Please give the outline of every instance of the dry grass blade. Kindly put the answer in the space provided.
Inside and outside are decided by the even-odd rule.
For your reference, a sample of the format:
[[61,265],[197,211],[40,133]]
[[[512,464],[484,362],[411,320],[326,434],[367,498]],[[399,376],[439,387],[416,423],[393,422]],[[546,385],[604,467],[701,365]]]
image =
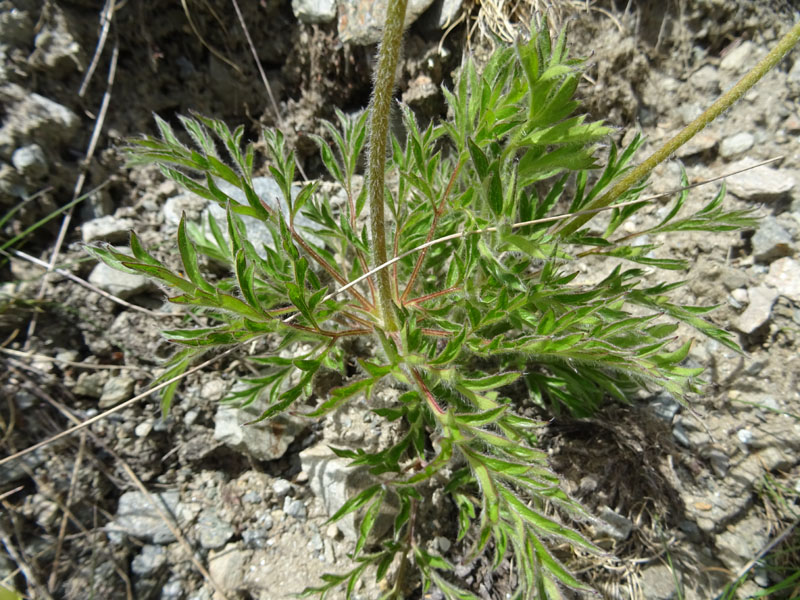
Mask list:
[[[229,600],[221,586],[213,579],[208,571],[197,557],[195,552],[183,534],[172,516],[150,492],[125,460],[89,430],[88,433],[97,444],[114,459],[123,470],[134,485],[143,493],[170,531],[185,550],[196,568],[215,590],[220,600]],[[83,426],[80,420],[62,404],[37,387],[37,395],[43,398],[67,418],[78,426]],[[79,458],[76,462],[76,468],[81,456],[79,452]],[[80,446],[83,447],[83,438]]]
[[128,407],[175,382],[179,381],[192,373],[196,372],[208,366],[219,359],[234,351],[237,348],[233,347],[189,370],[182,374],[165,381],[154,387],[108,410],[38,443],[4,458],[0,459],[0,466],[10,462],[43,447],[83,429],[94,423],[102,420],[110,415],[120,411]]
[[[69,518],[69,514],[66,509],[63,513],[56,544],[55,552],[52,569],[48,581],[48,589],[51,593],[54,591],[57,581],[57,572],[63,546],[64,539]],[[69,508],[73,501],[76,486],[85,451],[86,434],[80,436],[78,453],[73,465],[67,497],[64,503],[65,507]]]
[[23,352],[3,347],[0,344],[0,352],[15,357],[25,359],[34,359],[41,362],[53,362],[58,364],[75,368],[94,370],[123,370],[138,371],[148,373],[151,371],[145,368],[126,365],[120,365],[98,364],[65,360],[60,358],[29,352]]
[[193,32],[200,42],[205,47],[217,58],[230,66],[240,73],[242,72],[239,66],[225,56],[208,43],[200,33],[193,20],[188,6],[186,0],[181,0],[181,4],[190,26]]
[[83,97],[99,62],[100,57],[104,48],[116,8],[116,0],[107,0],[100,17],[102,23],[100,35],[96,45],[94,54],[78,91],[78,96]]
[[[73,201],[79,197],[85,183],[89,165],[93,157],[100,134],[102,130],[109,104],[116,71],[119,52],[119,44],[115,41],[110,62],[106,88],[94,126],[81,171],[77,179],[73,192]],[[54,269],[70,224],[74,206],[64,215],[57,239],[53,249],[48,267],[48,273]],[[37,319],[35,314],[29,324],[26,342],[26,349],[33,337],[37,324]],[[46,293],[49,279],[45,275],[36,300],[41,301]]]
[[3,254],[9,257],[13,256],[49,270],[69,279],[75,283],[108,299],[120,305],[132,310],[146,314],[153,317],[171,317],[182,316],[172,313],[162,313],[153,311],[130,303],[120,298],[102,290],[69,272],[58,268],[49,268],[48,264],[24,252],[14,249],[12,249],[10,254],[4,251],[0,251]]
[[[262,65],[251,37],[249,31],[237,0],[231,0],[244,33],[247,42],[252,54],[272,107],[275,114],[275,118],[278,123],[282,123],[281,113]],[[296,161],[297,167],[304,181],[308,179],[299,161]]]
[[[6,531],[4,523],[0,519],[0,539],[7,553],[17,565],[28,583],[29,588],[36,590],[36,598],[40,598],[44,600],[53,600],[53,598],[47,590],[47,588],[39,581],[30,565],[22,554],[18,552],[8,532]],[[0,501],[5,510],[10,513],[12,507],[4,500]]]

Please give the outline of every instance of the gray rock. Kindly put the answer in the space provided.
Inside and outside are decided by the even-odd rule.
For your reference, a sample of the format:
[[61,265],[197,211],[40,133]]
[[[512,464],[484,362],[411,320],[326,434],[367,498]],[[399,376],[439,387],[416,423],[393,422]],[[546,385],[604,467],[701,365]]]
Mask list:
[[101,409],[110,408],[132,397],[134,389],[135,383],[134,379],[126,375],[112,377],[104,384],[98,407]]
[[[366,0],[341,0],[338,24],[339,37],[344,42],[349,42],[359,45],[367,45],[377,43],[381,38],[382,31],[386,16],[387,0],[370,1]],[[409,0],[407,7],[405,21],[406,27],[412,23],[431,5],[433,0]]]
[[730,461],[728,456],[722,449],[711,446],[703,450],[702,455],[708,460],[712,470],[718,477],[723,478],[727,475],[730,465]]
[[290,444],[306,425],[303,421],[284,415],[280,415],[269,420],[250,425],[245,425],[260,416],[267,405],[264,401],[258,400],[242,409],[226,404],[218,407],[215,417],[214,438],[235,450],[260,460],[275,460],[283,456]]
[[746,518],[731,526],[717,536],[715,542],[717,549],[716,556],[732,571],[737,571],[760,551],[769,539],[766,521],[755,515]]
[[771,263],[768,273],[764,280],[766,284],[776,289],[779,294],[791,300],[796,303],[800,303],[800,262],[788,257],[783,257]]
[[709,95],[715,95],[719,93],[720,89],[720,77],[716,67],[712,65],[705,65],[690,76],[689,83],[700,92]]
[[36,93],[30,93],[15,84],[8,84],[0,90],[0,103],[6,103],[6,117],[0,130],[0,156],[9,157],[17,147],[35,142],[46,147],[60,146],[64,142],[69,141],[77,131],[80,124],[80,118],[68,108]]
[[201,513],[195,526],[198,540],[203,548],[210,549],[218,549],[224,546],[233,536],[235,532],[234,528],[228,523],[220,519],[215,510],[209,510]]
[[209,557],[209,571],[211,576],[222,588],[226,592],[234,593],[242,586],[245,573],[245,568],[248,562],[252,552],[244,549],[240,543],[233,543],[227,545],[223,550],[210,552]]
[[33,21],[28,11],[17,8],[12,6],[10,9],[5,7],[0,13],[0,39],[2,43],[17,47],[26,47],[30,46],[33,36]]
[[185,583],[179,578],[170,579],[163,587],[162,586],[160,600],[182,600],[184,596]]
[[753,438],[752,432],[748,429],[740,429],[737,433],[737,438],[740,442],[742,444],[746,446],[750,444]]
[[412,108],[418,111],[423,115],[430,118],[439,113],[443,106],[443,99],[439,89],[427,75],[419,75],[409,83],[408,89],[402,94],[402,100]]
[[[767,201],[779,199],[792,190],[795,184],[793,177],[775,168],[767,166],[763,166],[727,177],[728,190],[741,199],[752,201]],[[755,165],[758,161],[746,158],[726,166],[726,170],[731,172]]]
[[335,0],[292,0],[292,9],[296,18],[302,22],[308,24],[327,23],[333,21],[336,17],[336,4]]
[[[321,500],[328,514],[333,515],[348,499],[375,482],[363,469],[348,467],[350,460],[338,457],[324,444],[319,444],[303,450],[299,455],[302,470],[308,474],[310,487],[315,496]],[[360,518],[352,513],[337,521],[337,527],[348,540],[357,540]],[[387,530],[392,522],[391,496],[386,503],[385,501],[373,530],[373,536],[377,537]]]
[[748,40],[743,42],[738,46],[727,53],[720,63],[720,70],[729,71],[735,73],[741,72],[754,65],[760,58],[764,54],[763,49],[759,48],[752,42]]
[[47,455],[46,449],[41,449],[26,454],[15,460],[0,466],[0,486],[4,486],[30,476],[30,473],[45,462]]
[[104,216],[87,222],[82,225],[82,239],[84,243],[90,243],[100,241],[104,241],[112,243],[125,242],[128,240],[130,232],[135,226],[134,220],[124,218],[118,218],[111,216]]
[[671,424],[674,417],[680,409],[680,404],[672,395],[667,392],[662,392],[648,402],[648,407],[656,417],[665,422]]
[[678,443],[686,447],[690,447],[691,443],[685,429],[681,423],[676,423],[673,427],[672,432],[673,436]]
[[[176,539],[149,499],[144,493],[136,491],[125,492],[120,498],[115,519],[107,527],[112,531],[122,532],[130,536],[142,539],[155,544],[164,545],[174,542]],[[177,518],[179,524],[185,520],[185,512],[179,501],[179,494],[176,490],[150,494],[152,498],[159,503],[159,508]]]
[[96,372],[84,372],[80,374],[76,383],[72,388],[72,392],[76,395],[89,397],[99,399],[103,392],[103,388],[109,377],[108,373],[100,371]]
[[769,446],[757,453],[766,471],[781,471],[790,469],[795,465],[795,460],[790,456],[783,452],[780,448],[773,446]]
[[166,563],[166,553],[163,547],[146,543],[142,548],[141,552],[134,558],[131,564],[131,568],[134,573],[142,577],[150,576],[163,567]]
[[760,262],[770,262],[775,259],[790,255],[792,251],[792,237],[778,222],[775,217],[768,216],[759,223],[758,228],[751,241],[753,250],[753,255],[756,260]]
[[800,61],[796,60],[787,75],[787,85],[790,90],[793,97],[796,98],[800,95]]
[[80,45],[75,39],[71,33],[66,19],[61,11],[57,9],[54,13],[54,26],[44,27],[36,36],[34,42],[34,50],[29,59],[30,64],[40,70],[48,70],[51,77],[63,77],[74,71],[84,71],[86,63],[85,57]]
[[214,402],[221,400],[225,395],[228,389],[229,385],[224,379],[218,378],[215,377],[205,382],[202,387],[201,392],[202,398]]
[[681,104],[677,108],[677,113],[680,118],[683,125],[687,125],[693,121],[703,113],[703,106],[697,102],[686,102]]
[[273,520],[270,514],[264,513],[258,520],[257,527],[247,529],[242,532],[242,539],[246,548],[253,549],[259,549],[267,547],[269,536],[268,532],[273,526]]
[[253,490],[246,492],[242,497],[242,501],[248,503],[253,504],[257,504],[262,503],[263,499],[259,493]]
[[38,180],[46,175],[48,168],[47,160],[43,150],[38,144],[32,144],[18,148],[12,155],[11,161],[14,166],[21,175],[33,180]]
[[[91,284],[113,295],[123,299],[153,290],[155,287],[147,278],[141,275],[116,270],[100,261],[95,267],[90,274],[88,280]],[[125,247],[118,247],[117,250],[129,255],[131,252],[129,248]]]
[[624,541],[630,536],[633,526],[632,522],[624,516],[617,513],[605,505],[599,511],[597,516],[599,517],[598,526],[599,529],[617,541]]
[[737,329],[742,332],[748,334],[752,333],[767,322],[770,319],[772,307],[778,296],[778,292],[769,287],[763,286],[758,286],[750,289],[748,293],[750,302],[746,310],[739,317],[736,323]]
[[275,481],[272,486],[273,491],[276,497],[279,499],[283,498],[289,495],[292,490],[291,482],[281,478]]
[[747,132],[740,132],[722,140],[720,147],[720,155],[724,158],[728,159],[744,153],[751,149],[755,143],[755,139],[753,135]]
[[700,155],[711,155],[719,141],[718,135],[710,131],[705,131],[699,133],[677,150],[675,154],[679,158],[683,158],[694,157]]
[[659,565],[648,567],[642,571],[640,577],[642,596],[643,600],[672,600],[683,597],[679,588],[680,582],[680,575],[673,571],[668,566],[659,564]]
[[300,499],[293,499],[287,496],[284,499],[283,511],[287,514],[298,520],[305,520],[307,515],[306,505]]
[[[164,217],[165,229],[167,233],[174,233],[177,229],[180,222],[181,218],[184,213],[189,221],[199,221],[203,212],[209,204],[207,199],[188,193],[182,193],[170,197],[165,201],[161,210]],[[221,229],[226,230],[223,210],[222,216]]]
[[[280,207],[284,217],[288,219],[289,212],[279,187],[273,179],[268,177],[255,177],[253,181],[253,187],[258,197],[274,210]],[[262,221],[253,217],[240,216],[246,227],[248,238],[262,257],[266,255],[262,245],[272,248],[276,247],[270,231]],[[298,214],[295,218],[295,227],[304,228],[304,236],[311,242],[318,245],[324,245],[321,239],[306,230],[311,229],[320,229],[319,225]],[[215,202],[209,202],[204,213],[212,215],[219,223],[227,240],[226,214],[225,209]],[[225,181],[220,180],[216,182],[220,190],[239,203],[248,204],[243,191]],[[296,197],[300,190],[301,186],[292,186],[292,198]]]

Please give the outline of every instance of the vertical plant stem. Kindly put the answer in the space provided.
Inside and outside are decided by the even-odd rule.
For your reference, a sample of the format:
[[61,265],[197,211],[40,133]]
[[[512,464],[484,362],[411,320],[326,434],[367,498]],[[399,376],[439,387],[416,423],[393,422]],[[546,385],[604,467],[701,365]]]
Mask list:
[[[407,0],[389,0],[383,37],[380,47],[373,94],[370,121],[369,157],[367,178],[370,209],[370,225],[373,266],[381,265],[387,261],[384,202],[384,180],[389,120],[396,70],[401,48]],[[393,304],[391,282],[388,271],[384,269],[377,273],[377,306],[386,331],[397,331],[399,327]]]
[[[666,159],[737,101],[750,89],[792,49],[800,39],[800,21],[780,41],[769,53],[734,86],[691,123],[639,165],[632,170],[606,193],[586,206],[587,210],[608,206],[633,186],[643,180],[658,165]],[[557,232],[563,237],[573,233],[591,219],[592,215],[583,214],[565,223]]]

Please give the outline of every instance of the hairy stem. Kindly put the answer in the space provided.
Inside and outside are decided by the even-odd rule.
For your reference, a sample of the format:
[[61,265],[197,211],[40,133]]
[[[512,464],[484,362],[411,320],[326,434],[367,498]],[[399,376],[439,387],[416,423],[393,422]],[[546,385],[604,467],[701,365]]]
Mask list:
[[[370,227],[372,242],[373,266],[379,266],[387,261],[384,203],[384,180],[389,120],[396,71],[401,47],[407,0],[389,0],[385,27],[380,48],[371,109],[368,172],[367,177],[370,208]],[[388,271],[384,270],[377,273],[377,306],[386,331],[397,331],[399,327],[393,304],[391,282]]]
[[[800,39],[800,21],[781,40],[770,53],[752,69],[732,88],[715,102],[704,112],[643,162],[633,169],[607,192],[586,206],[587,210],[605,207],[610,205],[629,189],[647,177],[654,168],[667,159],[678,149],[735,103],[750,89],[792,49]],[[561,226],[557,233],[562,236],[569,236],[591,219],[593,215],[585,214],[573,219]]]

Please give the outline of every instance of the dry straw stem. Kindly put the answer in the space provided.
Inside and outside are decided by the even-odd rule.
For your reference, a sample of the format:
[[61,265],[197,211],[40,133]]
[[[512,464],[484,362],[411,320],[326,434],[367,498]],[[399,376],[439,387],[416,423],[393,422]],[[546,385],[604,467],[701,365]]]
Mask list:
[[[100,109],[95,120],[94,126],[80,173],[76,181],[73,193],[73,202],[79,197],[86,181],[88,169],[94,155],[99,137],[102,130],[111,97],[111,92],[114,82],[119,52],[119,43],[115,41],[111,56],[105,91],[101,103]],[[54,270],[60,251],[70,225],[74,207],[73,205],[64,216],[48,265],[48,273]],[[35,313],[29,324],[27,335],[26,348],[30,344],[37,325],[37,319]],[[47,273],[42,281],[36,301],[41,301],[44,297],[48,284]],[[109,14],[109,20],[114,14]]]
[[[92,437],[93,441],[112,457],[123,470],[133,484],[142,492],[178,542],[186,551],[191,561],[197,569],[215,590],[221,600],[229,600],[221,586],[213,579],[208,571],[197,557],[195,552],[182,533],[176,522],[159,500],[154,497],[135,473],[129,464],[90,430],[87,433]],[[69,420],[79,426],[84,425],[69,409],[35,385],[32,390],[41,398],[50,404],[60,412]],[[80,448],[73,475],[75,477],[82,453],[85,436],[82,436]],[[67,501],[64,505],[66,518],[72,491],[71,485]],[[51,581],[54,585],[55,581],[51,576]],[[58,549],[56,555],[56,564],[58,556]]]
[[[794,26],[767,55],[736,84],[686,127],[644,161],[633,169],[606,193],[589,204],[586,208],[593,209],[608,206],[633,186],[646,178],[656,166],[668,159],[675,152],[737,101],[783,58],[800,40],[800,20]],[[581,214],[558,229],[563,236],[573,233],[586,223],[591,217],[587,214]]]
[[237,348],[235,346],[188,370],[182,374],[165,381],[142,393],[110,409],[49,438],[4,458],[0,459],[0,466],[1,466],[85,428],[94,423],[102,420],[112,414],[120,411],[128,407],[158,391],[184,378],[192,373],[199,371],[221,358],[229,354]]
[[4,251],[0,250],[0,254],[6,255],[10,258],[16,257],[58,274],[89,290],[94,292],[126,308],[140,312],[153,317],[182,317],[183,315],[172,313],[166,313],[156,312],[130,303],[120,298],[102,290],[84,280],[65,270],[57,268],[51,268],[47,263],[19,250],[12,249],[10,254]]
[[[530,225],[560,221],[574,217],[586,216],[588,218],[600,212],[640,203],[649,202],[691,189],[775,162],[784,158],[779,156],[742,169],[686,186],[652,196],[615,204],[614,205],[595,208],[528,221],[515,223],[508,226],[512,229],[515,229]],[[323,298],[323,302],[336,296],[356,285],[362,281],[383,270],[410,255],[444,242],[472,235],[494,232],[498,231],[498,227],[489,227],[483,229],[459,232],[432,240],[406,251],[383,263],[338,289],[330,293]],[[296,313],[284,321],[289,322],[296,318]]]

